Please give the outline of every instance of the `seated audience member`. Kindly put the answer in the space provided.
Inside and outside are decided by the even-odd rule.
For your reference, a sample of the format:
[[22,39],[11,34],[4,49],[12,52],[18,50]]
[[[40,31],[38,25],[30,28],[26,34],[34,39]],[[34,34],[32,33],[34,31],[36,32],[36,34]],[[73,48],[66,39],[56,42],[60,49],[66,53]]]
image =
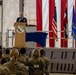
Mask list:
[[9,56],[10,50],[11,49],[7,48],[5,50],[5,54],[3,56],[8,62],[10,59],[10,54]]
[[2,57],[2,50],[0,50],[0,64],[3,64],[7,62],[7,60],[6,59]]
[[27,18],[25,18],[23,12],[21,12],[20,15],[21,16],[17,18],[16,22],[25,22],[27,27],[28,24],[27,23]]
[[45,69],[45,65],[44,61],[40,59],[39,55],[40,55],[38,50],[36,49],[34,49],[32,53],[32,58],[29,58],[28,64],[29,68],[29,75],[44,75]]
[[10,75],[28,75],[28,73],[27,69],[25,65],[17,61],[18,56],[19,58],[19,53],[18,49],[12,49],[10,52],[10,54],[11,60],[4,64],[3,65],[8,67],[10,69],[11,73]]
[[48,75],[49,75],[49,60],[46,56],[45,58],[45,52],[43,48],[41,48],[40,50],[39,48],[40,54],[40,58],[44,61],[46,65],[45,74]]
[[20,52],[20,57],[19,55],[18,61],[26,65],[27,65],[29,57],[27,56],[26,56],[25,52],[26,54],[26,49],[25,48],[21,48],[19,52]]
[[10,75],[10,71],[8,67],[7,69],[7,67],[0,64],[0,75]]

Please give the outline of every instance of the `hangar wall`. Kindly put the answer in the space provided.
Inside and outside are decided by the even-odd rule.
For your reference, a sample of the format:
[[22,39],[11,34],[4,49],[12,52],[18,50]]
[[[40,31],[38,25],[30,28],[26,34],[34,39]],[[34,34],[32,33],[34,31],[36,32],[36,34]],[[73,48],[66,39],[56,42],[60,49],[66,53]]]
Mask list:
[[[16,19],[19,16],[19,12],[20,12],[20,0],[16,0],[15,2],[14,0],[3,0],[3,40],[2,41],[3,41],[3,45],[4,47],[11,47],[11,46],[8,46],[12,44],[10,41],[12,41],[12,40],[9,40],[9,43],[7,42],[8,40],[7,40],[7,36],[8,34],[6,34],[8,30],[12,29],[11,30],[14,30],[14,22],[16,22]],[[34,2],[32,2],[32,0],[24,0],[24,16],[27,18],[28,21],[28,25],[36,25],[36,16],[35,16],[36,10],[35,9],[36,6],[35,6],[35,2],[36,0],[33,0]],[[31,45],[31,43],[27,43],[28,46],[29,44]],[[27,31],[28,31],[29,27],[27,27],[28,28]],[[34,44],[35,45],[35,43],[33,43],[32,45]],[[30,27],[31,28],[31,27]],[[8,45],[9,44],[9,45]]]
[[12,0],[3,0],[3,32],[2,39],[3,37],[2,42],[3,47],[6,47],[6,42],[7,44],[6,39],[7,41],[6,37],[6,33],[8,29],[14,29],[14,22],[16,22],[16,19],[19,15],[19,0],[14,0],[16,1]]
[[16,1],[12,0],[3,0],[3,33],[5,33],[7,29],[13,29],[14,25],[14,22],[16,22],[16,18],[19,16],[19,0],[14,0]]

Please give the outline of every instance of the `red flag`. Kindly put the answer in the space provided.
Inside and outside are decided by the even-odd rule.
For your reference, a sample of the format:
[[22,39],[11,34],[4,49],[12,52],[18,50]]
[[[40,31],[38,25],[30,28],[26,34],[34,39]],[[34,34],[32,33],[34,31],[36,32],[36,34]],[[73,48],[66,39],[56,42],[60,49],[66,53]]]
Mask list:
[[65,42],[67,40],[68,36],[67,29],[68,19],[67,8],[67,6],[65,11],[64,18],[64,34]]
[[47,47],[54,47],[54,42],[55,44],[53,36],[53,32],[51,32],[52,30],[52,21],[54,13],[54,8],[55,10],[54,6],[55,8],[55,0],[36,0],[36,17],[37,21],[36,19],[37,23],[37,31],[41,31],[46,32],[44,31],[48,32],[48,37],[47,42],[48,40],[47,45]]
[[[55,0],[49,0],[49,23],[50,21],[49,26],[49,30],[52,30],[52,25],[53,27],[52,21],[54,12],[55,6]],[[55,41],[53,37],[53,32],[49,32],[49,37],[52,39],[49,39],[49,45],[50,47],[54,47],[55,45]]]
[[[37,29],[38,31],[42,31],[42,0],[36,0],[36,13],[37,25]],[[37,44],[37,47],[41,47],[40,44]]]
[[36,13],[37,25],[37,30],[42,30],[42,0],[36,0]]
[[69,40],[65,40],[64,34],[65,36],[64,26],[65,22],[64,24],[65,18],[64,20],[65,16],[64,18],[65,14],[65,12],[67,4],[68,1],[66,0],[61,0],[61,47],[68,47],[68,43],[67,45],[68,41]]

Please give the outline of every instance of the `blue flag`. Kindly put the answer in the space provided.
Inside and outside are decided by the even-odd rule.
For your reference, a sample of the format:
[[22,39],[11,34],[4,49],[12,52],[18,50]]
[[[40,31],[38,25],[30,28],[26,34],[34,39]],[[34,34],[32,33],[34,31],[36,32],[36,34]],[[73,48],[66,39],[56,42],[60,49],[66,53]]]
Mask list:
[[46,45],[46,41],[47,33],[43,32],[27,32],[26,35],[26,42],[31,41],[37,42],[38,43],[43,47],[47,46]]
[[[31,41],[39,43],[42,47],[46,47],[46,40],[48,33],[44,32],[28,32],[24,33],[26,34],[25,38],[26,36],[25,41],[26,42],[30,42]],[[15,35],[14,31],[13,33],[12,31],[12,37],[16,36]]]
[[75,40],[76,40],[76,25],[75,18],[75,14],[74,5],[73,7],[73,11],[72,15],[73,13],[72,18],[72,35]]

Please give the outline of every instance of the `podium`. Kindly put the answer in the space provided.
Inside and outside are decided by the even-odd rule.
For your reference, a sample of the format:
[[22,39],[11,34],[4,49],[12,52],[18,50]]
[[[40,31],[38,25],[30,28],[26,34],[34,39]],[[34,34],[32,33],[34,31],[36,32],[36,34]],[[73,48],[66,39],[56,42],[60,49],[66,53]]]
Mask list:
[[25,48],[26,44],[25,46],[25,41],[26,37],[25,39],[26,33],[25,35],[26,31],[26,23],[22,22],[17,22],[15,23],[14,24],[15,29],[15,33],[14,46],[16,48],[20,48],[24,47]]

